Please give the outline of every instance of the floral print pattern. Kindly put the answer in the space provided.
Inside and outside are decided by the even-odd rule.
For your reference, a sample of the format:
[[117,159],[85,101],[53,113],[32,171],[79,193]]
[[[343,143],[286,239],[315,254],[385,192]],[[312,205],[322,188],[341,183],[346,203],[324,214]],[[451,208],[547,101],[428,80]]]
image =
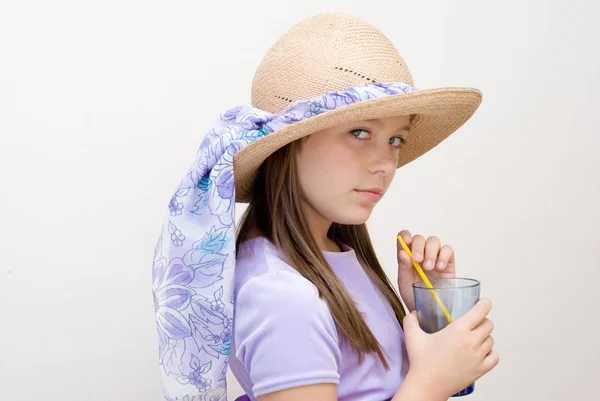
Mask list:
[[328,92],[321,96],[292,103],[280,114],[273,114],[247,106],[236,107],[223,113],[202,141],[194,162],[186,173],[168,204],[161,234],[155,248],[152,274],[155,316],[159,343],[159,361],[166,400],[201,401],[226,401],[226,375],[232,335],[234,270],[235,264],[235,194],[233,164],[233,156],[239,150],[272,132],[304,119],[355,103],[381,97],[412,92],[417,89],[402,83],[376,83],[367,84],[337,92]]

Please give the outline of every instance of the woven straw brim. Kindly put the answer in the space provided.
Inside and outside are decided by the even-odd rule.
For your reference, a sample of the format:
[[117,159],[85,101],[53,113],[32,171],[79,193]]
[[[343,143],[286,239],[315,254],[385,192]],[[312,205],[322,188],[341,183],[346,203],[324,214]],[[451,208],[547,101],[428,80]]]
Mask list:
[[400,149],[399,167],[407,164],[432,149],[463,125],[476,111],[482,100],[482,92],[473,88],[440,88],[420,90],[406,94],[392,95],[348,105],[298,122],[271,133],[237,152],[234,156],[234,172],[237,202],[248,203],[251,198],[252,188],[258,169],[267,157],[282,147],[296,140],[319,131],[350,122],[404,115],[414,115],[411,121],[411,133]]

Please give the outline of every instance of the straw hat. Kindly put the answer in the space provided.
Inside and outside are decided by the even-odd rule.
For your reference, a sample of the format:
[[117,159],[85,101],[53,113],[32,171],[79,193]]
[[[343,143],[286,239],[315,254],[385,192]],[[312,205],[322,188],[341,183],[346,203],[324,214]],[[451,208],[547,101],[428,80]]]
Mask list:
[[[328,91],[338,91],[368,83],[383,82],[399,82],[414,86],[410,71],[395,47],[383,33],[371,24],[350,15],[337,13],[328,13],[314,16],[299,23],[286,32],[265,55],[254,76],[252,87],[252,106],[271,113],[281,113],[292,102],[309,99],[323,94]],[[259,167],[267,157],[280,148],[300,138],[342,123],[411,114],[411,134],[401,147],[398,167],[405,165],[435,147],[466,122],[478,108],[482,98],[481,92],[473,88],[444,87],[388,96],[364,101],[339,108],[295,123],[275,131],[238,151],[234,156],[234,170],[237,202],[250,202],[253,183]]]

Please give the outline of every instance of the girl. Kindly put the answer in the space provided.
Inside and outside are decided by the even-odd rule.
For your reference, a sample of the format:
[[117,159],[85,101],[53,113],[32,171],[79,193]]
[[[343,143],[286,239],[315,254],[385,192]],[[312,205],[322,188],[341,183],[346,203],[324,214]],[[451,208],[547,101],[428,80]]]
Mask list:
[[[225,377],[228,365],[246,393],[245,399],[265,401],[325,400],[445,400],[489,371],[499,362],[490,336],[494,325],[486,317],[491,307],[489,300],[481,300],[470,312],[436,334],[425,334],[419,327],[414,311],[412,286],[418,277],[407,254],[398,247],[398,295],[376,258],[365,224],[373,209],[389,188],[396,170],[439,144],[472,116],[481,101],[481,92],[471,88],[414,89],[409,70],[393,45],[379,30],[359,19],[343,14],[323,14],[304,20],[287,32],[268,52],[254,76],[251,106],[238,107],[225,112],[201,144],[196,159],[172,198],[154,258],[154,297],[164,392],[167,400],[226,400]],[[425,238],[405,230],[399,233],[410,246],[415,261],[421,262],[432,278],[455,277],[454,251],[435,237]],[[236,235],[234,202],[249,202]]]

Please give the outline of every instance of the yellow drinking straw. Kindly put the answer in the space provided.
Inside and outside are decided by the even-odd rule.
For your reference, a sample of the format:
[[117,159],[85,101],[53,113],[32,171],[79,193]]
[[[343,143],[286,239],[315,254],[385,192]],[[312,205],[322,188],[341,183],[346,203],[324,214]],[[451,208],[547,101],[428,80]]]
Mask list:
[[431,283],[428,278],[419,264],[412,259],[412,253],[403,239],[399,234],[398,239],[403,249],[408,255],[413,265],[417,271],[425,285],[429,288],[431,293],[444,314],[449,323],[453,323],[453,320],[440,298],[433,288]]

